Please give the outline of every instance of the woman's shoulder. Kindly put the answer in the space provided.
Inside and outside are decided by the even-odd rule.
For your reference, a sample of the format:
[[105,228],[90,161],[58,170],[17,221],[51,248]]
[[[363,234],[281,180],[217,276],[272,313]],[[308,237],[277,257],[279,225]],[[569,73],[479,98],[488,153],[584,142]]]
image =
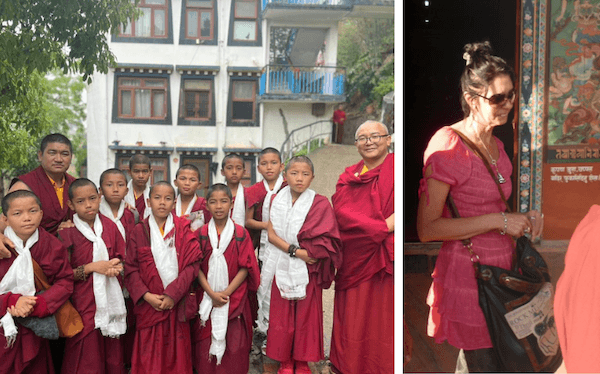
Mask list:
[[457,127],[453,125],[451,126],[445,126],[436,131],[436,132],[431,138],[428,144],[427,148],[425,152],[425,161],[434,153],[442,151],[449,152],[453,153],[458,150],[461,151],[464,149],[464,145],[461,140],[460,136],[453,130]]

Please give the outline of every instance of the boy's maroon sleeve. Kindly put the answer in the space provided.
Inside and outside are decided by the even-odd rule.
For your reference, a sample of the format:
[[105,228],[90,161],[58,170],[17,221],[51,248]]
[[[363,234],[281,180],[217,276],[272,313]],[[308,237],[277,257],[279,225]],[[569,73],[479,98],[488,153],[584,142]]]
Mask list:
[[143,222],[139,222],[135,227],[127,242],[127,254],[125,258],[125,286],[130,294],[132,301],[136,304],[140,301],[145,293],[149,292],[148,288],[141,279],[139,271],[139,265],[137,255],[137,248],[141,245],[140,241],[143,240],[144,235]]

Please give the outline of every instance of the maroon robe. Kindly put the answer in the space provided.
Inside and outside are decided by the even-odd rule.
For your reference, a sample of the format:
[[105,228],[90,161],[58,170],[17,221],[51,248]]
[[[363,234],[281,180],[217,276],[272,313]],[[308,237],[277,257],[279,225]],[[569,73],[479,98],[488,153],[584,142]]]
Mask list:
[[393,154],[389,154],[381,165],[360,175],[364,162],[348,167],[340,177],[332,200],[339,226],[343,247],[343,262],[336,275],[334,313],[331,353],[331,361],[334,366],[334,371],[346,374],[361,373],[392,373],[394,368],[393,334],[394,306],[393,266],[394,256],[394,233],[389,233],[385,219],[394,213],[394,163]]
[[[265,198],[267,194],[263,181],[260,181],[249,187],[245,189],[245,194],[246,210],[254,206],[254,213],[253,218],[257,221],[262,222],[262,210]],[[260,244],[260,234],[261,230],[248,229],[251,236],[255,248],[259,248]],[[287,182],[284,181],[281,186],[280,189],[287,186]]]
[[73,213],[66,202],[69,201],[68,191],[69,187],[75,178],[65,172],[65,181],[63,189],[63,206],[61,206],[54,188],[48,176],[42,167],[40,166],[32,171],[19,177],[20,180],[27,184],[30,189],[38,196],[41,202],[43,213],[43,217],[40,226],[52,235],[56,235],[58,228],[62,222],[72,219]]
[[[200,196],[198,196],[191,210],[191,213],[198,212],[202,212],[202,213],[204,217],[204,223],[208,223],[212,217],[211,213],[208,211],[207,206],[206,199]],[[175,207],[172,211],[172,215],[176,216],[176,210]]]
[[[111,374],[126,373],[123,361],[123,350],[121,339],[116,339],[103,336],[100,330],[96,329],[94,320],[96,311],[95,297],[93,287],[93,273],[84,281],[75,281],[73,294],[71,298],[72,304],[82,317],[84,328],[80,333],[71,338],[66,338],[65,352],[62,365],[61,374],[80,373],[102,373]],[[74,269],[82,265],[93,263],[93,243],[86,238],[75,226],[59,231],[59,236],[69,250],[71,266]],[[102,238],[107,248],[109,259],[118,258],[122,260],[125,258],[125,243],[115,223],[100,213],[99,216],[103,227]],[[120,282],[122,282],[121,276],[118,276]]]
[[267,356],[278,361],[283,362],[293,359],[297,361],[318,362],[324,358],[323,335],[323,323],[322,290],[330,287],[334,278],[336,268],[340,266],[342,261],[340,249],[340,236],[333,210],[327,198],[317,194],[309,211],[302,227],[297,236],[300,248],[307,250],[310,257],[320,260],[314,264],[307,264],[309,275],[309,282],[306,288],[306,298],[301,300],[286,300],[281,297],[275,278],[272,285],[269,324],[267,336]]
[[[179,302],[187,295],[194,280],[197,276],[202,255],[197,236],[190,230],[190,223],[186,218],[173,217],[174,224],[175,246],[177,250],[179,269],[179,276],[165,288],[164,288],[152,255],[150,243],[150,229],[147,219],[137,224],[127,244],[127,254],[125,268],[125,283],[134,304],[134,311],[136,322],[136,330],[133,350],[131,374],[146,374],[155,372],[166,373],[192,373],[191,345],[190,326],[189,321],[181,321],[178,317]],[[175,301],[175,307],[167,311],[156,311],[150,304],[143,300],[143,295],[147,292],[159,295],[167,295]]]
[[[45,317],[56,312],[68,299],[73,291],[73,273],[68,260],[67,250],[60,240],[40,228],[38,241],[30,250],[32,257],[40,266],[52,286],[43,293],[37,296],[37,302],[31,316],[40,317]],[[18,332],[13,348],[6,348],[6,340],[3,333],[0,333],[0,373],[6,374],[19,373],[54,373],[53,365],[48,340],[38,337],[29,329],[17,324]],[[3,317],[8,307],[15,305],[21,295],[9,293],[0,296],[0,309]],[[0,259],[0,278],[4,277],[16,257],[14,255],[9,258]]]
[[135,214],[129,209],[125,208],[122,216],[120,220],[124,227],[126,235],[126,242],[133,231],[133,230],[136,224]]
[[[235,224],[235,230],[234,237],[225,251],[224,255],[227,265],[230,284],[241,268],[247,268],[248,276],[230,296],[229,303],[229,320],[226,337],[226,349],[220,365],[216,365],[216,358],[210,358],[209,353],[211,342],[211,322],[209,317],[204,328],[201,325],[200,317],[196,319],[192,326],[192,333],[194,342],[193,349],[193,356],[194,368],[198,373],[207,374],[247,374],[249,369],[249,357],[252,341],[252,321],[248,294],[249,290],[257,291],[260,280],[260,275],[250,236],[242,226]],[[200,268],[207,277],[209,269],[209,260],[213,250],[208,235],[208,225],[204,225],[200,230],[200,241],[202,251],[205,255]],[[197,293],[200,304],[205,294],[200,288]]]
[[[144,197],[144,193],[142,192],[135,200],[135,207],[139,214],[140,220],[141,221],[144,217],[144,215],[146,207],[146,203],[147,203]],[[135,198],[135,194],[134,192],[134,196]]]

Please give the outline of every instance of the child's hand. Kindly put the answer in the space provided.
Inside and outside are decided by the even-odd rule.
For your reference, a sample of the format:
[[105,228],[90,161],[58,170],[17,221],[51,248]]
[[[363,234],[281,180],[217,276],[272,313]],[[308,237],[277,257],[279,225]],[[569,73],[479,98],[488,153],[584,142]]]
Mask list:
[[161,302],[160,309],[163,310],[168,310],[173,309],[173,308],[175,304],[173,299],[167,295],[162,295],[163,297],[162,304]]
[[388,232],[394,232],[395,228],[395,213],[392,213],[385,221],[388,228]]
[[213,302],[213,306],[216,307],[220,307],[224,306],[228,301],[229,303],[229,296],[228,296],[222,292],[215,292],[211,294],[213,295],[209,295],[211,298]]
[[296,257],[304,261],[308,264],[313,264],[317,262],[317,259],[316,259],[309,257],[307,250],[303,249],[297,249],[296,252]]
[[8,312],[15,317],[26,317],[30,315],[33,310],[36,303],[37,297],[33,296],[20,296],[15,305],[8,308]]
[[75,227],[74,223],[70,220],[66,220],[68,221],[65,221],[60,224],[58,229],[59,231],[66,228]]
[[130,204],[126,202],[125,204],[125,208],[129,209],[131,211],[136,211],[138,210],[134,207],[136,206],[131,206]]
[[144,294],[143,299],[147,302],[157,311],[162,311],[161,307],[164,297],[164,295],[158,295],[148,292]]
[[9,258],[11,257],[11,253],[8,247],[12,248],[16,247],[15,246],[10,239],[9,239],[1,233],[0,234],[0,259],[5,258]]

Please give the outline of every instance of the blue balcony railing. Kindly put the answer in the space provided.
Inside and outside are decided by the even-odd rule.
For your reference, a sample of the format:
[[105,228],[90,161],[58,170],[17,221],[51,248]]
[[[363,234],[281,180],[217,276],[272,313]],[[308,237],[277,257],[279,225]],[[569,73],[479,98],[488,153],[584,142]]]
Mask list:
[[294,67],[282,65],[267,65],[261,77],[260,95],[271,94],[288,95],[329,95],[336,96],[345,95],[345,83],[346,73],[345,68],[328,66],[316,67]]

